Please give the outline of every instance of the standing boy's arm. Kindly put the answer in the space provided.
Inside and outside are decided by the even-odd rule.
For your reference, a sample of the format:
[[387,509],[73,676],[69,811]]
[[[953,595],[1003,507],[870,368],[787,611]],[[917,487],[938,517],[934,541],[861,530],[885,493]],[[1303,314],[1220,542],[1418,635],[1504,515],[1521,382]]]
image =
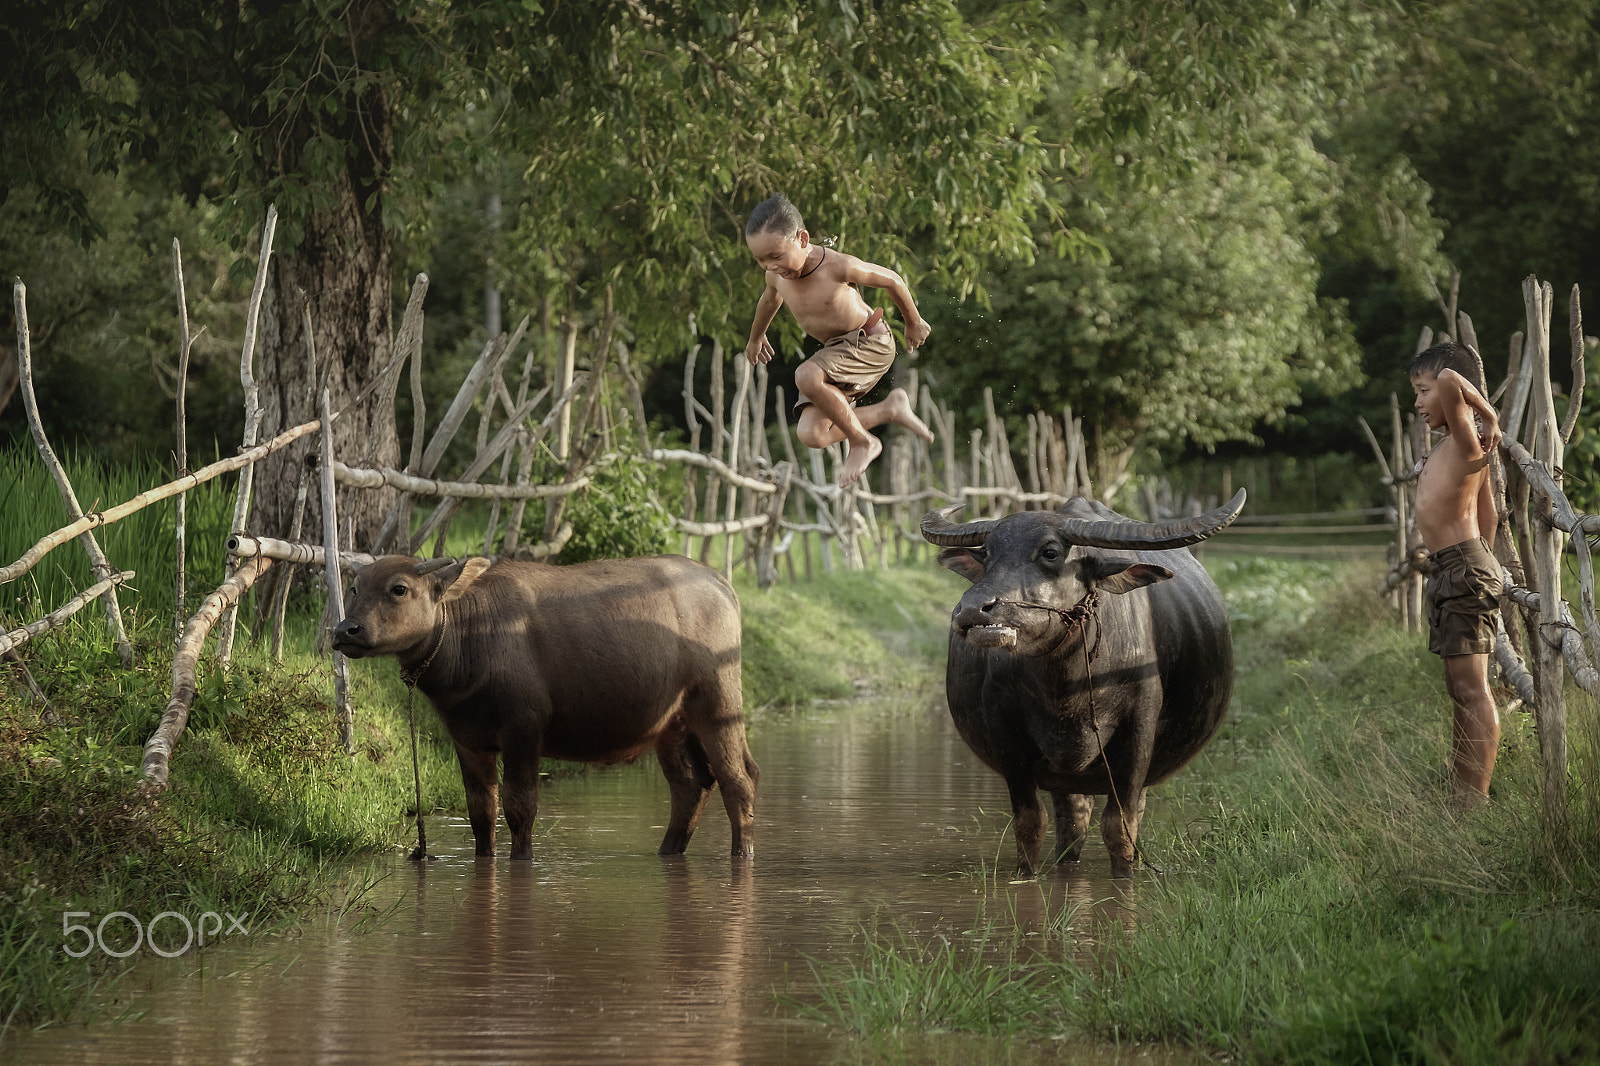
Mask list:
[[905,325],[905,336],[908,349],[915,350],[925,342],[932,329],[921,317],[908,286],[896,271],[851,257],[845,265],[845,279],[848,283],[885,289],[900,311]]
[[[1482,395],[1472,383],[1454,370],[1446,368],[1437,375],[1436,381],[1452,383],[1459,390],[1461,402],[1478,415],[1482,427],[1481,433],[1474,433],[1480,447],[1489,453],[1498,448],[1503,436],[1495,409]],[[1471,426],[1470,414],[1465,421]],[[1455,421],[1452,417],[1452,430]]]
[[783,298],[771,281],[769,273],[765,289],[757,304],[745,354],[751,365],[770,362],[775,352],[766,336],[766,331],[783,304]]

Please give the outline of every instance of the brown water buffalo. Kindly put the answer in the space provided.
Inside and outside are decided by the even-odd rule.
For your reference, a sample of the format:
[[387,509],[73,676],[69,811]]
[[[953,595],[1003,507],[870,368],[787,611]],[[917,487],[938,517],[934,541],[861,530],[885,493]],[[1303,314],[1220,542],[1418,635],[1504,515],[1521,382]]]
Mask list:
[[[501,790],[513,859],[530,859],[541,756],[601,764],[628,760],[653,747],[671,789],[671,811],[660,854],[683,853],[714,785],[719,786],[732,827],[733,856],[753,856],[753,807],[759,770],[746,745],[741,694],[741,614],[736,594],[720,575],[684,557],[664,556],[562,566],[481,558],[425,561],[388,555],[357,571],[347,616],[334,629],[334,648],[350,657],[396,656],[403,674],[429,698],[449,730],[458,754],[478,856],[494,854],[497,790]],[[504,762],[504,782],[497,785],[497,754]]]
[[1130,877],[1137,858],[1137,835],[1147,787],[1171,776],[1201,750],[1220,725],[1233,689],[1233,656],[1227,608],[1208,574],[1185,548],[1230,524],[1244,506],[1242,489],[1227,506],[1197,518],[1161,523],[1136,523],[1100,504],[1075,497],[1058,512],[1029,512],[957,525],[950,521],[951,508],[924,516],[923,537],[942,546],[940,564],[974,582],[953,611],[947,665],[947,698],[956,729],[978,757],[1004,777],[1012,805],[1019,869],[1030,877],[1038,868],[1046,824],[1037,789],[1051,793],[1057,822],[1056,860],[1077,861],[1089,826],[1093,795],[1107,795],[1101,826],[1114,877]]

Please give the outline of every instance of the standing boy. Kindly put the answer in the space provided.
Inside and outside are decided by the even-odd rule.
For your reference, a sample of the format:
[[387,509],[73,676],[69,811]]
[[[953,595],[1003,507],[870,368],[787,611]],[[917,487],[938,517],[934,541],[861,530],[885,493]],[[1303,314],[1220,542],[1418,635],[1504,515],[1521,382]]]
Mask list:
[[765,275],[765,288],[757,306],[745,354],[752,364],[770,362],[774,352],[765,333],[780,308],[787,304],[805,332],[823,342],[823,347],[795,369],[795,384],[799,393],[797,435],[806,446],[819,449],[843,440],[850,448],[840,480],[841,488],[856,482],[882,450],[882,443],[868,430],[893,421],[931,442],[935,436],[915,413],[905,389],[894,388],[882,402],[857,409],[853,405],[885,375],[896,354],[894,337],[880,310],[870,309],[854,285],[884,288],[903,315],[907,347],[913,351],[925,341],[931,329],[921,317],[903,279],[893,271],[812,242],[796,207],[779,193],[757,205],[744,227],[747,244]]
[[1488,661],[1496,636],[1495,615],[1502,590],[1501,566],[1490,551],[1498,519],[1489,479],[1490,455],[1502,437],[1494,409],[1471,383],[1474,361],[1468,351],[1448,342],[1421,352],[1409,369],[1417,411],[1431,430],[1444,430],[1444,437],[1422,460],[1417,484],[1415,521],[1434,568],[1427,585],[1429,649],[1443,658],[1447,691],[1453,704],[1453,801],[1467,806],[1486,801],[1501,732],[1488,680]]

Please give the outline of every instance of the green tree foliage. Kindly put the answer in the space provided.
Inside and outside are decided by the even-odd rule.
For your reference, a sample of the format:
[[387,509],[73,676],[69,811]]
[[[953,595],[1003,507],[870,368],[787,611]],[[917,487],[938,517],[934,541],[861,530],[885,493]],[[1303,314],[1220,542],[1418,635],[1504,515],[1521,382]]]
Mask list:
[[[821,3],[747,4],[730,9],[714,34],[676,41],[665,19],[645,19],[638,30],[619,39],[586,99],[550,98],[531,114],[514,113],[527,154],[517,230],[504,262],[513,286],[532,297],[555,282],[573,287],[573,298],[614,282],[619,308],[642,343],[642,357],[666,347],[677,357],[692,313],[700,329],[741,345],[760,282],[741,237],[744,217],[757,201],[781,189],[800,206],[815,234],[834,236],[854,253],[969,290],[990,258],[1027,258],[1032,242],[1027,221],[1042,192],[1039,176],[1048,160],[1023,120],[1044,87],[1050,38],[1037,3],[962,5],[947,0],[894,0],[870,5]],[[797,344],[800,332],[785,318],[781,326]]]
[[1214,4],[1160,3],[1064,5],[1065,35],[1079,43],[1062,51],[1050,99],[1038,118],[1041,139],[1057,146],[1059,165],[1052,188],[1057,224],[1082,233],[1099,247],[1096,255],[1060,242],[1037,262],[999,265],[985,285],[995,298],[990,309],[942,304],[927,357],[931,375],[956,386],[971,412],[982,384],[994,384],[1001,399],[1014,387],[1021,399],[1013,413],[1068,404],[1086,419],[1103,478],[1114,483],[1138,446],[1212,448],[1227,440],[1257,440],[1260,426],[1281,423],[1310,389],[1333,394],[1360,382],[1360,356],[1346,304],[1323,290],[1323,259],[1334,252],[1387,268],[1416,289],[1438,263],[1424,187],[1403,164],[1336,157],[1325,143],[1339,112],[1358,108],[1361,90],[1396,61],[1397,52],[1379,39],[1383,23],[1352,4],[1248,5],[1249,12]]

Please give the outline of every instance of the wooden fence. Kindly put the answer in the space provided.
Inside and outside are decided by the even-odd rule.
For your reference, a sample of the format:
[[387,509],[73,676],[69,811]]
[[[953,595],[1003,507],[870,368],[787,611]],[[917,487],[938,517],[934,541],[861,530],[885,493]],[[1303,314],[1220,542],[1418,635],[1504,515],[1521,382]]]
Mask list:
[[[1488,393],[1472,321],[1457,305],[1459,275],[1453,280],[1449,301],[1440,301],[1448,328],[1437,336],[1426,327],[1417,341],[1418,353],[1437,341],[1455,339],[1478,360],[1478,386],[1496,407],[1505,439],[1491,461],[1494,497],[1501,508],[1493,548],[1504,569],[1507,597],[1517,610],[1502,609],[1494,657],[1503,679],[1533,712],[1541,748],[1544,805],[1548,814],[1560,818],[1565,810],[1568,765],[1565,684],[1568,673],[1582,690],[1600,699],[1600,624],[1596,617],[1591,537],[1600,535],[1600,517],[1577,512],[1562,490],[1563,457],[1583,401],[1586,359],[1578,288],[1574,285],[1569,298],[1570,388],[1567,410],[1558,424],[1552,379],[1550,332],[1554,299],[1551,286],[1530,276],[1522,283],[1527,327],[1510,338],[1508,374],[1497,390]],[[1391,445],[1387,455],[1365,419],[1360,421],[1389,487],[1398,521],[1387,574],[1380,588],[1412,629],[1424,629],[1423,583],[1430,564],[1415,525],[1416,466],[1429,447],[1428,429],[1414,415],[1403,421],[1399,399],[1391,394]],[[1569,550],[1574,558],[1582,628],[1562,595],[1562,562]]]
[[[188,721],[202,649],[214,631],[216,662],[230,661],[239,601],[275,566],[283,569],[269,602],[259,604],[275,655],[281,655],[287,592],[295,567],[319,571],[328,596],[321,637],[343,615],[341,568],[389,552],[442,554],[450,524],[465,499],[491,501],[483,551],[532,560],[554,558],[574,533],[564,504],[637,437],[637,450],[655,463],[682,469],[685,507],[672,518],[686,550],[730,573],[736,565],[753,569],[759,586],[812,576],[814,555],[823,571],[882,565],[926,550],[915,525],[928,507],[960,502],[985,515],[1022,507],[1056,507],[1073,495],[1093,495],[1081,421],[1071,410],[1030,414],[1027,441],[1014,446],[987,390],[983,425],[967,428],[907,369],[902,384],[936,434],[935,445],[903,431],[884,434],[884,452],[860,481],[842,490],[834,482],[844,460],[839,446],[799,456],[788,422],[788,398],[738,352],[730,359],[717,342],[688,350],[683,394],[689,437],[686,448],[665,447],[650,433],[628,347],[617,338],[609,295],[591,346],[588,373],[576,370],[579,330],[570,320],[549,333],[553,357],[543,389],[533,390],[538,353],[530,346],[514,388],[507,375],[529,326],[490,339],[430,434],[420,384],[422,305],[429,280],[418,274],[387,366],[362,393],[337,412],[306,383],[303,421],[262,442],[254,365],[255,336],[276,224],[275,208],[266,216],[240,360],[245,432],[238,455],[188,472],[183,421],[185,374],[178,381],[178,477],[104,510],[85,513],[48,441],[34,398],[25,285],[14,285],[21,390],[34,440],[61,493],[70,520],[0,570],[0,584],[19,579],[63,543],[79,539],[94,568],[95,584],[39,618],[0,636],[0,657],[19,663],[15,649],[99,599],[125,668],[132,664],[132,646],[123,630],[117,587],[135,576],[111,565],[93,531],[162,501],[175,498],[178,616],[170,702],[147,746],[141,775],[147,789],[164,789],[171,752]],[[192,615],[184,617],[185,492],[230,472],[239,474],[225,574]],[[410,363],[414,420],[409,461],[403,470],[348,465],[332,452],[331,426],[361,403],[393,403],[401,372]],[[288,447],[306,448],[316,434],[316,462],[303,465],[288,539],[264,538],[249,532],[255,463]],[[389,492],[395,499],[373,543],[357,548],[340,529],[341,500],[363,491]],[[451,479],[435,475],[474,411],[478,411],[472,459]],[[345,749],[353,751],[353,721],[343,656],[334,654],[337,713]],[[174,241],[173,265],[180,319],[180,368],[186,367],[190,341],[180,250]],[[548,501],[542,539],[522,543],[523,509],[534,498]],[[318,537],[301,528],[315,491],[324,523]],[[710,364],[711,396],[696,395],[695,370],[703,356]],[[532,483],[534,467],[555,471],[543,484]],[[428,501],[432,509],[416,520],[411,512]]]

